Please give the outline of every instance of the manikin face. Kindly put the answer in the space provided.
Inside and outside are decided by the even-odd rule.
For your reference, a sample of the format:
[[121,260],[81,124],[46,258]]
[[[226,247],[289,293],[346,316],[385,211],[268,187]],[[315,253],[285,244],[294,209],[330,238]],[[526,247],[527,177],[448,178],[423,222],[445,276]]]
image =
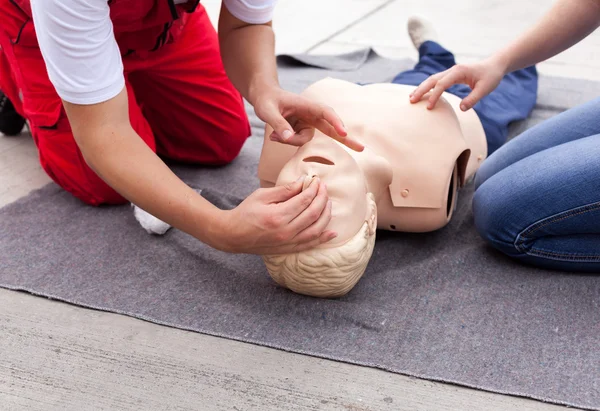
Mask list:
[[332,202],[332,218],[326,229],[335,231],[338,235],[335,239],[319,248],[325,248],[334,247],[344,243],[354,236],[373,212],[367,201],[367,183],[363,172],[354,158],[336,141],[317,132],[315,137],[299,149],[296,153],[285,165],[281,171],[276,185],[282,185],[296,181],[301,176],[318,176],[327,187],[328,196]]

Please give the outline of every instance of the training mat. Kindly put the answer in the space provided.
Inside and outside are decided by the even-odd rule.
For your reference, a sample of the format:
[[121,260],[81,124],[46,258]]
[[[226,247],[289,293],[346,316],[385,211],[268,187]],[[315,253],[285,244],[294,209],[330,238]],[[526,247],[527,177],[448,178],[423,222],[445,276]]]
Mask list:
[[[300,296],[277,286],[268,275],[259,256],[231,255],[211,249],[176,229],[161,237],[148,235],[137,223],[129,206],[96,208],[86,206],[51,184],[0,210],[0,285],[84,306],[128,315],[157,323],[300,353],[389,370],[398,373],[600,411],[600,278],[596,276],[552,272],[521,266],[487,247],[474,230],[471,207],[472,183],[460,192],[456,211],[450,224],[439,232],[425,234],[379,233],[373,256],[364,277],[348,295],[335,301]],[[281,85],[296,92],[322,77],[331,76],[358,82],[384,82],[413,64],[410,60],[387,60],[367,49],[348,55],[279,57]],[[253,134],[235,163],[223,168],[173,167],[182,178],[220,208],[232,208],[257,187],[256,169],[262,141],[262,123],[252,115]],[[571,79],[541,78],[539,103],[530,119],[513,127],[513,134],[573,106],[600,95],[600,83]]]

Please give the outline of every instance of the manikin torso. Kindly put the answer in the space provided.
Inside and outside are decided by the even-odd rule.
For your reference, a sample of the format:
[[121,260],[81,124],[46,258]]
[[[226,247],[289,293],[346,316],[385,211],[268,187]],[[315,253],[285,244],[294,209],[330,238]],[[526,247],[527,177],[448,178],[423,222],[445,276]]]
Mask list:
[[423,232],[436,230],[447,224],[451,217],[458,187],[473,175],[487,154],[486,135],[474,110],[463,112],[458,108],[460,100],[447,92],[433,110],[427,110],[425,101],[415,104],[409,103],[409,95],[414,87],[395,84],[376,84],[361,86],[341,80],[327,78],[310,86],[301,94],[333,108],[343,121],[350,135],[360,140],[367,148],[361,153],[352,151],[317,131],[313,140],[299,149],[271,141],[268,137],[272,131],[269,126],[265,131],[265,139],[258,172],[262,187],[284,184],[304,175],[318,175],[327,185],[329,195],[333,203],[333,218],[328,228],[339,232],[334,246],[350,238],[365,220],[364,201],[356,202],[352,200],[369,192],[373,194],[377,205],[377,228],[398,231]]

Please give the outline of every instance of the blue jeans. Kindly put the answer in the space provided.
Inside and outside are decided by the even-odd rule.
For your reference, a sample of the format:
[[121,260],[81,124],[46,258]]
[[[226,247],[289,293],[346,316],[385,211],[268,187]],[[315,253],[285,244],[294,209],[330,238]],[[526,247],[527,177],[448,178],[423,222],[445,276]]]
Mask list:
[[[508,134],[508,127],[511,122],[525,119],[531,112],[535,105],[537,97],[538,77],[535,67],[530,67],[506,75],[496,89],[477,103],[473,108],[477,114],[484,128],[488,145],[488,154],[492,153],[507,141]],[[437,43],[430,41],[426,41],[419,47],[419,60],[414,69],[400,73],[392,81],[393,83],[417,86],[431,75],[447,70],[456,64],[453,54]],[[451,87],[446,91],[461,98],[466,97],[472,90],[467,85],[459,84]]]
[[476,176],[475,182],[476,188],[473,205],[477,230],[493,247],[520,261],[545,268],[581,272],[600,272],[600,99],[596,99],[583,105],[562,113],[528,130],[499,149],[483,163]]

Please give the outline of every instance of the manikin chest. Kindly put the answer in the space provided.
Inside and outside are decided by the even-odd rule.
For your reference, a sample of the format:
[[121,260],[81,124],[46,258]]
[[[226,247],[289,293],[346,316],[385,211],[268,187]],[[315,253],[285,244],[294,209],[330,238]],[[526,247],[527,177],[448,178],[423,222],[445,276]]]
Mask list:
[[[432,231],[443,227],[450,220],[456,199],[456,193],[462,182],[473,174],[485,153],[480,153],[486,145],[484,132],[475,114],[469,113],[476,118],[459,118],[450,103],[444,101],[433,110],[427,110],[423,104],[411,104],[408,99],[413,87],[394,84],[377,84],[361,86],[335,79],[324,79],[310,86],[303,95],[332,107],[344,122],[349,134],[358,139],[375,154],[386,159],[393,171],[392,183],[378,200],[378,228],[388,230],[418,232]],[[296,148],[273,143],[266,137],[259,169],[259,177],[263,186],[273,185],[282,167],[296,153]],[[477,157],[471,154],[471,150],[478,152]]]

